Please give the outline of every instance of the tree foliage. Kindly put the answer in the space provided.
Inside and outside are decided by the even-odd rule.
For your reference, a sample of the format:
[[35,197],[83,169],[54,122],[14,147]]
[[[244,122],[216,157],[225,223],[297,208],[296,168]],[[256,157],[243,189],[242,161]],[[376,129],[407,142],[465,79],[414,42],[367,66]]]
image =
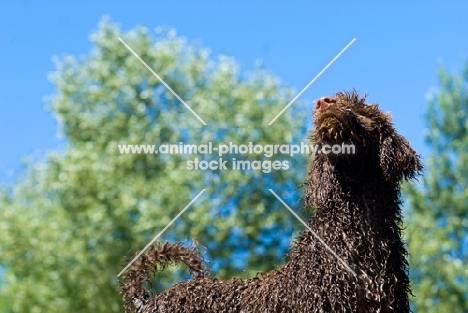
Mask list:
[[[160,32],[156,39],[143,27],[124,33],[113,23],[103,19],[97,31],[90,36],[93,46],[90,54],[80,59],[68,55],[57,60],[57,70],[49,76],[56,89],[48,104],[51,111],[58,120],[67,144],[62,151],[48,154],[43,161],[31,163],[24,171],[24,175],[10,188],[3,188],[0,197],[0,306],[0,312],[122,312],[120,298],[116,291],[117,275],[126,263],[122,259],[140,249],[204,188],[205,192],[160,239],[178,241],[197,240],[219,276],[226,277],[234,275],[249,276],[277,265],[288,244],[296,221],[269,192],[267,188],[273,188],[291,204],[299,202],[300,193],[295,190],[305,176],[305,157],[272,156],[273,160],[290,160],[290,169],[273,171],[267,174],[259,170],[241,171],[227,170],[187,171],[186,162],[196,157],[207,160],[218,159],[216,155],[119,154],[118,144],[205,144],[209,142],[245,144],[277,144],[298,142],[305,139],[306,113],[290,108],[272,126],[266,126],[293,96],[292,90],[281,85],[278,79],[259,67],[244,73],[232,58],[224,56],[214,59],[207,48],[198,43],[188,43],[171,29]],[[127,49],[117,38],[122,37],[136,53],[179,94],[208,125],[204,127]],[[172,282],[168,276],[159,275],[158,283],[164,286]],[[263,158],[254,154],[234,157],[252,160]],[[229,160],[234,156],[223,156]]]
[[416,312],[468,312],[468,152],[468,63],[462,75],[451,75],[441,68],[439,72],[440,87],[432,95],[427,109],[426,118],[429,130],[425,139],[433,153],[426,159],[427,167],[422,179],[422,188],[408,187],[406,190],[409,198],[410,216],[407,232],[410,255],[410,271],[414,295],[413,304]]

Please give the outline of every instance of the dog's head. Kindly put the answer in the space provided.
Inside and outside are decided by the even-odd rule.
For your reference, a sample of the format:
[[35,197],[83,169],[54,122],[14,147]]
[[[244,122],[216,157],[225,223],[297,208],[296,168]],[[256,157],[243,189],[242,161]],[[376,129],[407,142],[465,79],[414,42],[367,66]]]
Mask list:
[[320,164],[331,163],[342,171],[349,170],[349,174],[359,174],[363,179],[376,178],[383,179],[391,184],[398,184],[403,178],[411,179],[422,169],[422,165],[417,154],[410,146],[405,138],[397,134],[392,124],[390,115],[382,112],[376,104],[365,104],[365,97],[361,97],[354,92],[339,92],[333,97],[323,97],[316,102],[314,112],[314,128],[311,135],[312,142],[317,146],[316,158]]

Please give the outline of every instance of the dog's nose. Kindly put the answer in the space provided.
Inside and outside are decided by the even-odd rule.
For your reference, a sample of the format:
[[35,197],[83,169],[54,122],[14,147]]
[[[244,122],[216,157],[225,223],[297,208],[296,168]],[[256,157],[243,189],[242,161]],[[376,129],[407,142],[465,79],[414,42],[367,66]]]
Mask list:
[[317,100],[316,103],[315,109],[320,111],[324,111],[326,110],[331,106],[336,103],[336,99],[335,98],[330,96],[325,96],[327,97],[323,97]]

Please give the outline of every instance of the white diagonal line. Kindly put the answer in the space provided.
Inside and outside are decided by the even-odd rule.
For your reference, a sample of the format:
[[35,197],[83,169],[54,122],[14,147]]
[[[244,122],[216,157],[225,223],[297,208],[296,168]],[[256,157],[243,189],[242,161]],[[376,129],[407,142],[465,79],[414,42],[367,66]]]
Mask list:
[[272,189],[268,189],[286,208],[304,225],[320,242],[325,248],[329,250],[329,252],[337,258],[339,262],[341,262],[349,272],[350,272],[356,277],[358,276],[357,275],[346,262],[331,249],[307,224],[276,194]]
[[201,195],[206,189],[203,189],[184,209],[180,211],[178,215],[173,219],[172,219],[170,223],[146,245],[144,249],[139,252],[132,260],[116,277],[120,277],[131,265],[137,259],[158,239],[181,215],[190,207],[190,205],[194,203]]
[[345,47],[324,67],[309,83],[309,84],[304,87],[286,106],[268,125],[268,126],[275,122],[278,117],[282,114],[296,101],[298,97],[310,87],[310,85],[314,83],[328,68],[329,67],[343,54],[356,39],[357,38],[353,38],[349,44]]
[[117,37],[125,46],[142,64],[160,81],[177,99],[182,102],[189,111],[201,122],[206,126],[207,125],[185,102],[185,101],[180,98],[164,81],[161,77],[152,70],[133,50],[121,37]]

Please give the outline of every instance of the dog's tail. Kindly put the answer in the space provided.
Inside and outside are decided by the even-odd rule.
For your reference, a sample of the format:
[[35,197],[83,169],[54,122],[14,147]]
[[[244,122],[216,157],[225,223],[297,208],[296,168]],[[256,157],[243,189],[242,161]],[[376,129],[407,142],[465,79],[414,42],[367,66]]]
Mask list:
[[155,272],[164,270],[170,265],[176,264],[182,262],[189,268],[191,276],[196,279],[204,277],[207,272],[204,260],[201,254],[196,251],[194,247],[188,248],[183,246],[179,243],[166,243],[155,246],[150,246],[147,251],[138,258],[124,274],[120,283],[121,293],[123,293],[124,308],[128,312],[137,312],[142,309],[149,299],[153,296],[151,292],[142,286],[146,283],[150,283],[150,280]]

